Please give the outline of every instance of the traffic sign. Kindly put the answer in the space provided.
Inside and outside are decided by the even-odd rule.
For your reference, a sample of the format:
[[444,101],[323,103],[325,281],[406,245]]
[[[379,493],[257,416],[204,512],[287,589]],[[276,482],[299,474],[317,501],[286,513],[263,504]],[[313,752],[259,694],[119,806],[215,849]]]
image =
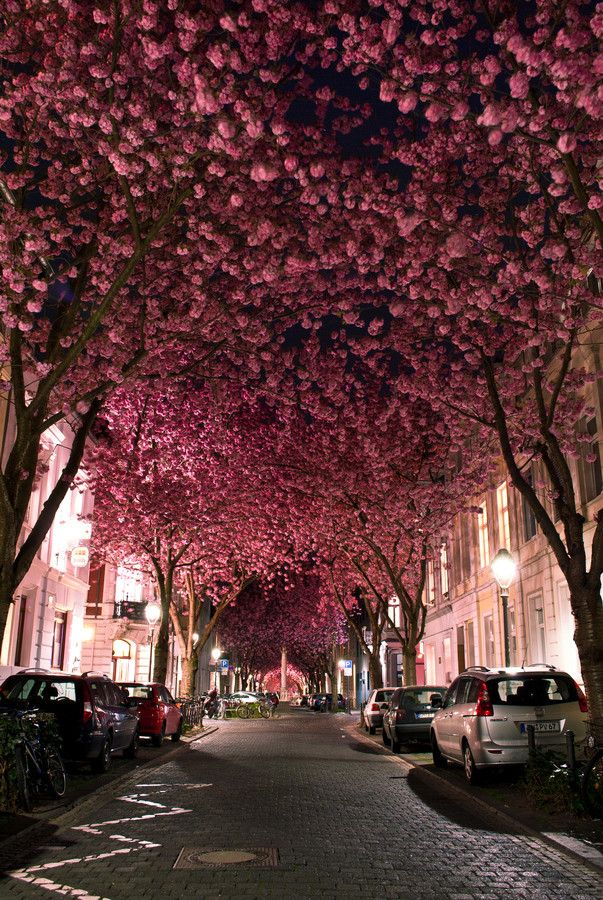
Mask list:
[[228,672],[229,668],[229,660],[227,659],[220,659],[219,662],[220,669],[222,670],[222,674],[226,674]]
[[343,670],[344,676],[350,677],[353,673],[353,660],[344,660]]

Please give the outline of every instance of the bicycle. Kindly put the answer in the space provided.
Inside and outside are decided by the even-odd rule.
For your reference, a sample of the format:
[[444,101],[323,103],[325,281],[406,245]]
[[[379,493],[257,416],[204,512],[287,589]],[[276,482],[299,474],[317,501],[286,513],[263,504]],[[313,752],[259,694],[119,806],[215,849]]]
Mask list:
[[[40,722],[36,720],[36,711],[23,711],[15,710],[10,713],[18,722],[21,734],[15,743],[15,756],[18,790],[20,804],[25,811],[30,812],[33,807],[33,797],[42,789],[46,789],[55,799],[61,799],[66,793],[66,774],[63,762],[59,752],[55,747],[47,747],[40,734]],[[33,733],[33,737],[28,736],[23,724],[24,719]]]
[[582,799],[587,810],[594,816],[598,818],[603,818],[603,723],[590,722],[590,733],[587,739],[587,746],[592,753],[583,771],[581,782],[581,791]]
[[269,718],[272,714],[272,705],[266,701],[259,701],[255,703],[242,703],[237,712],[238,717],[242,719],[246,719],[259,716],[263,718]]

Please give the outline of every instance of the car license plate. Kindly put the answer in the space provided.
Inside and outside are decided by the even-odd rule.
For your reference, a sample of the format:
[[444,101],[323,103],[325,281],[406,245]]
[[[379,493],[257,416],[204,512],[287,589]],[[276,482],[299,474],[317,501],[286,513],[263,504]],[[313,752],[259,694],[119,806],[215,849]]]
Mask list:
[[433,715],[428,713],[416,713],[416,718],[418,719],[427,720],[431,720],[433,719]]
[[530,723],[520,723],[520,733],[527,733],[527,724],[533,724],[536,733],[560,733],[560,721],[556,720],[557,721],[542,721]]

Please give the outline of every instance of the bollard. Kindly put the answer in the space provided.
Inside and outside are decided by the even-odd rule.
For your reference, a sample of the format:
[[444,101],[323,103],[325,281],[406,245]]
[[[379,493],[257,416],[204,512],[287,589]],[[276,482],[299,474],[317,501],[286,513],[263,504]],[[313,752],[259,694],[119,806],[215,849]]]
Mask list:
[[566,731],[566,745],[567,761],[570,772],[574,772],[576,768],[576,760],[575,743],[574,738],[575,736],[573,730]]
[[535,726],[532,724],[528,724],[526,727],[528,742],[528,748],[529,756],[531,756],[535,753],[536,749],[535,732]]

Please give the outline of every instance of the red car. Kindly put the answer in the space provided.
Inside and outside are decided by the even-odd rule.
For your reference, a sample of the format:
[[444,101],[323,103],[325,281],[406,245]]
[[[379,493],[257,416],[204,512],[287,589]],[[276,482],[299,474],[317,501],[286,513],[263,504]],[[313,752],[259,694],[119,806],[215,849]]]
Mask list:
[[137,711],[139,719],[141,736],[149,736],[154,746],[161,746],[165,737],[170,736],[175,743],[181,739],[183,713],[164,684],[155,683],[148,684],[136,683],[121,683],[120,687],[126,691],[130,697],[138,701]]

